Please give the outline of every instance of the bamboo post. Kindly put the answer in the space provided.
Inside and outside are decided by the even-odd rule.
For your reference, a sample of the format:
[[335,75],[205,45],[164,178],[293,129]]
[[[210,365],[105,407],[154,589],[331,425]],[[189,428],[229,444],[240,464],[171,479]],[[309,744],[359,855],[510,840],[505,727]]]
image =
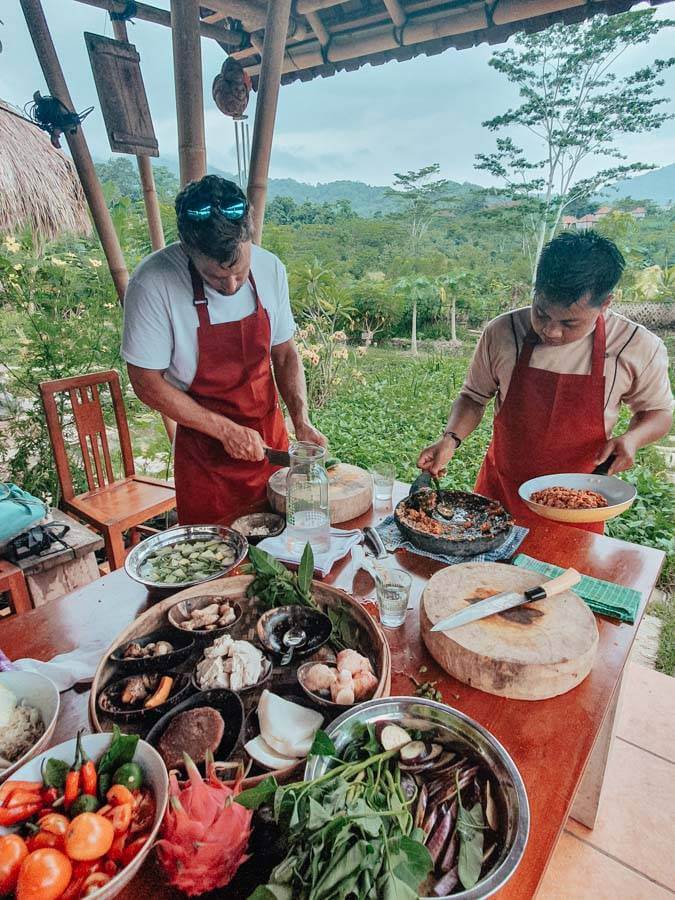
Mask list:
[[291,0],[277,0],[269,3],[265,32],[254,124],[248,186],[248,198],[254,210],[254,241],[259,244],[261,240],[266,200],[268,176],[281,76],[284,58],[286,37],[291,6]]
[[[74,134],[65,134],[83,188],[120,302],[122,302],[128,281],[128,273],[120,244],[102,191],[82,128],[78,127]],[[27,26],[50,93],[61,101],[70,111],[75,109],[56,52],[40,0],[20,0]]]
[[171,0],[172,35],[181,186],[201,178],[206,172],[206,157],[204,119],[200,30],[199,0]]
[[[136,157],[145,206],[149,234],[153,251],[161,249],[165,246],[165,240],[161,218],[158,196],[156,191],[151,161],[147,155],[137,155]],[[116,39],[128,43],[128,34],[126,24],[123,20],[112,19],[113,33]]]

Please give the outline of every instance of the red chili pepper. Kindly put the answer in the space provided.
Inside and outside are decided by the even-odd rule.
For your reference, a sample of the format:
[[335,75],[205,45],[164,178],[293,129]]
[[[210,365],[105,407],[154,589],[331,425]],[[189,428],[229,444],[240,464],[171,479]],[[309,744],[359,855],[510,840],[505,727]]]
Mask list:
[[75,758],[73,765],[70,770],[66,775],[64,792],[64,804],[66,809],[70,807],[78,797],[80,792],[81,772],[82,759],[81,736],[82,732],[78,732],[76,744]]
[[42,806],[42,801],[39,792],[16,789],[9,796],[6,801],[5,806],[8,810],[19,806],[38,803]]
[[97,797],[97,774],[95,766],[92,760],[86,758],[83,751],[82,754],[81,783],[83,793],[89,795]]
[[49,807],[58,799],[59,793],[58,789],[54,787],[50,787],[48,788],[44,788],[41,793],[42,803],[47,807]]
[[33,791],[38,791],[43,787],[42,782],[20,781],[5,781],[0,787],[0,804],[3,804],[5,800],[10,794],[19,789]]
[[38,812],[41,807],[41,802],[30,804],[26,804],[9,809],[4,807],[0,807],[0,826],[7,827],[24,821],[30,818]]

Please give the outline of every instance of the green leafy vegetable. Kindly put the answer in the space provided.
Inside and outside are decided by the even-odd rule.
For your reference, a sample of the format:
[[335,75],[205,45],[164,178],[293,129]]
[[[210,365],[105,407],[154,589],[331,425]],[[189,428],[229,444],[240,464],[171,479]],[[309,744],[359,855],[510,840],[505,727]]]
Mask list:
[[456,827],[459,840],[458,876],[465,889],[469,889],[475,885],[479,879],[483,861],[484,829],[485,825],[482,806],[479,801],[468,811],[462,804],[458,778],[456,774],[457,788],[458,814]]
[[58,789],[64,789],[66,777],[70,767],[66,762],[55,758],[49,758],[43,766],[42,775],[45,786],[50,787],[54,787]]
[[113,725],[113,735],[109,748],[100,759],[97,765],[97,770],[99,778],[99,793],[101,793],[105,784],[109,787],[112,782],[112,776],[121,765],[132,762],[139,739],[139,735],[123,735],[117,725]]
[[278,788],[278,782],[273,776],[269,776],[257,785],[240,793],[236,798],[236,802],[245,807],[254,810],[267,803],[273,799]]
[[314,558],[311,544],[307,543],[304,549],[297,575],[298,588],[309,602],[311,595],[311,586],[314,569]]
[[336,748],[330,737],[322,730],[318,730],[315,735],[313,742],[308,755],[311,756],[329,756],[334,757],[338,754]]

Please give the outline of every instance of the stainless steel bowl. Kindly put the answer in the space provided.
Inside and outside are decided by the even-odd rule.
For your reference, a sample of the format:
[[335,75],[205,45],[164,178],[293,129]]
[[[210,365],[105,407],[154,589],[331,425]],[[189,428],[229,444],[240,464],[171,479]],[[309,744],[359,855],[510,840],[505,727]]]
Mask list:
[[[459,711],[434,701],[412,697],[391,697],[368,701],[350,709],[331,723],[326,729],[340,754],[353,739],[355,730],[359,726],[383,721],[394,722],[404,727],[421,727],[430,724],[445,730],[457,741],[465,742],[472,751],[483,758],[498,780],[502,793],[503,807],[508,811],[503,851],[487,876],[477,883],[472,889],[452,894],[449,900],[477,900],[491,896],[505,885],[521,861],[529,835],[530,821],[529,805],[524,783],[513,761],[503,746],[482,726]],[[330,760],[323,757],[311,757],[306,766],[304,776],[306,780],[319,777],[331,766]]]
[[[242,534],[230,528],[217,525],[191,525],[189,526],[178,526],[145,539],[134,547],[125,560],[125,570],[131,578],[151,589],[167,591],[177,591],[223,577],[242,562],[248,552],[248,542]],[[208,540],[219,539],[231,545],[235,551],[235,559],[232,564],[205,578],[170,584],[152,581],[141,574],[142,567],[151,554],[164,547],[196,540]]]

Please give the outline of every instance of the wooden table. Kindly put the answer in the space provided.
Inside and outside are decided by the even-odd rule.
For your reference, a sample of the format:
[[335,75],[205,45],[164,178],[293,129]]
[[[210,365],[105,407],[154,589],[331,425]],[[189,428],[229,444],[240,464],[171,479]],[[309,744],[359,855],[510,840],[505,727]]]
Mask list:
[[[421,680],[436,680],[446,703],[473,717],[497,737],[514,759],[527,788],[531,810],[531,833],[522,863],[499,897],[521,900],[533,897],[570,812],[585,822],[594,820],[622,672],[638,627],[598,617],[600,640],[595,666],[587,679],[571,692],[549,700],[533,702],[508,700],[473,689],[444,674],[427,653],[419,636],[417,606],[424,583],[440,566],[434,561],[399,550],[396,562],[414,575],[413,606],[402,629],[386,632],[392,651],[392,694],[414,694],[413,675]],[[29,656],[46,660],[94,638],[112,639],[133,617],[148,607],[147,591],[119,570],[42,608],[0,623],[0,645],[10,658]],[[635,588],[641,593],[640,619],[664,561],[663,552],[543,521],[540,529],[531,530],[520,550],[550,563],[577,568],[580,572]],[[54,736],[54,744],[70,738],[87,720],[87,691],[71,690],[62,695],[62,714]],[[373,596],[373,582],[363,571],[355,577],[351,560],[338,562],[326,580],[345,588],[366,601]],[[167,898],[179,896],[161,885],[150,862],[124,897],[151,895]],[[348,526],[361,527],[384,518],[389,509],[371,511]],[[428,666],[428,672],[418,676],[421,665]],[[405,487],[397,484],[397,493],[405,493]]]

